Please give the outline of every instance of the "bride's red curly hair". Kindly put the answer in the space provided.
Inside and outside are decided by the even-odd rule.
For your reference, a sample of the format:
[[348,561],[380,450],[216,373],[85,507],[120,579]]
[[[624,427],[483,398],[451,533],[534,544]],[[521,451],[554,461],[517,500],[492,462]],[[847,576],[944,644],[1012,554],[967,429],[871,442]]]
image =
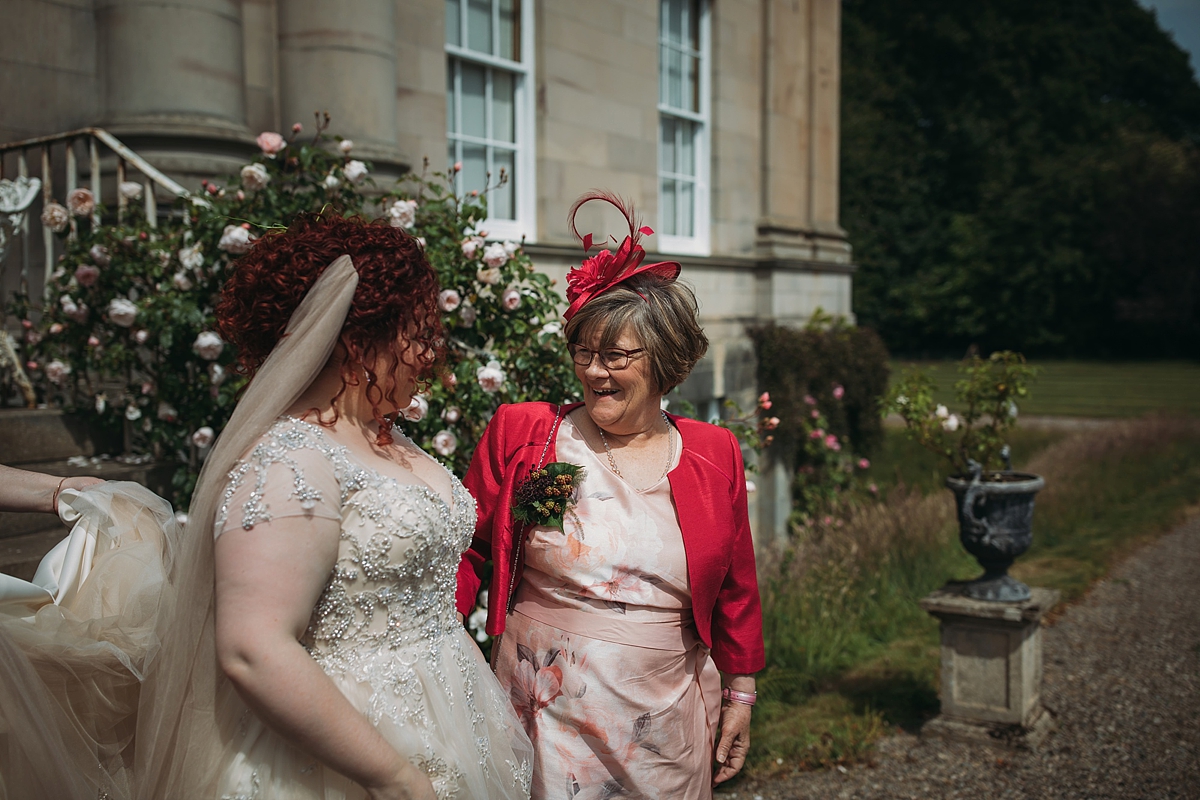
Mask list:
[[[252,377],[279,341],[293,312],[321,273],[340,256],[349,255],[358,274],[358,284],[339,340],[346,354],[342,369],[342,385],[334,401],[365,374],[366,394],[380,431],[377,442],[381,447],[391,443],[390,424],[380,407],[384,400],[398,407],[396,369],[402,362],[414,370],[419,379],[427,376],[444,351],[444,332],[437,303],[439,280],[416,239],[401,229],[382,222],[322,214],[302,216],[285,230],[266,233],[234,264],[215,310],[219,333],[237,349],[238,371]],[[382,354],[387,368],[378,376],[374,370]],[[333,419],[320,421],[330,426],[337,418],[336,405]]]

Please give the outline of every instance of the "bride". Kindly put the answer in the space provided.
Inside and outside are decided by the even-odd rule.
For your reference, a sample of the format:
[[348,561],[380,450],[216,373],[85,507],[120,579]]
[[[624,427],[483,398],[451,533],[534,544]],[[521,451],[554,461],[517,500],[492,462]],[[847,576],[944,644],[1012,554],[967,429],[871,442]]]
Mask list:
[[[390,419],[407,404],[434,362],[443,338],[436,304],[437,280],[416,240],[395,227],[327,216],[304,218],[286,231],[266,236],[237,264],[216,311],[221,334],[237,347],[241,366],[253,377],[224,432],[208,456],[190,511],[187,532],[175,547],[167,540],[166,574],[156,595],[155,634],[159,646],[145,647],[131,671],[142,673],[135,713],[88,732],[94,757],[98,752],[101,774],[90,796],[222,800],[529,798],[531,748],[480,653],[454,614],[457,562],[473,538],[475,504],[458,480],[405,437],[393,435]],[[55,701],[77,723],[105,704],[95,693]],[[0,795],[21,796],[10,779],[0,777]],[[137,726],[120,739],[110,732]],[[97,758],[75,758],[95,769]],[[0,668],[8,654],[0,640]]]

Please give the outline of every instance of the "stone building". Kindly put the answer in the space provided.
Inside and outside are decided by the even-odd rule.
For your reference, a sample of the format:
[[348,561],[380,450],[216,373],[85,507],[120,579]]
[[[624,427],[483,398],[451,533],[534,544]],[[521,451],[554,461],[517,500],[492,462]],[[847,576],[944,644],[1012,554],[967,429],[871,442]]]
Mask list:
[[[172,0],[5,0],[5,65],[0,74],[0,143],[95,126],[103,127],[159,169],[189,187],[205,177],[236,172],[254,150],[254,134],[311,122],[315,109],[332,113],[333,131],[356,141],[355,156],[372,161],[377,172],[398,174],[429,159],[436,169],[460,160],[462,190],[480,188],[503,168],[511,180],[491,194],[490,235],[520,239],[542,269],[560,274],[582,254],[566,227],[566,211],[578,194],[603,187],[630,198],[658,235],[647,240],[651,258],[683,261],[685,278],[696,288],[712,348],[683,391],[705,414],[714,412],[721,397],[753,400],[753,354],[744,328],[762,322],[802,323],[816,309],[849,316],[852,271],[849,246],[838,222],[840,0]],[[757,530],[781,531],[788,503],[781,477],[759,482]],[[599,234],[621,232],[615,220],[591,211],[580,225]]]

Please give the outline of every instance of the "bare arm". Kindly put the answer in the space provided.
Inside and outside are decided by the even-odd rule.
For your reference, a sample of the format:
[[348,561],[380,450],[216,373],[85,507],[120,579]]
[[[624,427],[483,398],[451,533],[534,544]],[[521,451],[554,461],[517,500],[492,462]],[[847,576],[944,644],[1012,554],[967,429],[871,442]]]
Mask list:
[[56,493],[61,483],[61,488],[81,489],[103,481],[99,478],[82,476],[64,478],[0,465],[0,511],[57,513],[55,499]]
[[[720,732],[715,755],[718,766],[713,779],[714,786],[735,776],[743,767],[749,750],[751,714],[752,706],[730,700],[722,703],[720,718]],[[736,691],[753,694],[757,690],[754,675],[734,675],[722,674],[722,685]]]
[[216,642],[219,664],[244,699],[269,726],[331,768],[359,783],[375,798],[434,798],[432,787],[425,775],[393,749],[361,712],[355,709],[299,642],[336,559],[338,540],[337,521],[292,517],[261,523],[250,530],[235,529],[223,533],[215,543]]

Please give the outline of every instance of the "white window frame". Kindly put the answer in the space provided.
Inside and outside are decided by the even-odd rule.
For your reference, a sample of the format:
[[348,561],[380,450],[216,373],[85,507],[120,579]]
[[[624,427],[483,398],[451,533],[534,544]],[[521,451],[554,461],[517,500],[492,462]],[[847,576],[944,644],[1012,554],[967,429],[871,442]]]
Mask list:
[[[711,0],[699,0],[700,17],[699,34],[699,113],[676,108],[660,101],[658,105],[659,119],[657,139],[659,169],[657,177],[660,194],[663,178],[676,178],[675,173],[665,173],[662,168],[662,122],[664,117],[686,120],[696,124],[697,128],[693,143],[695,162],[693,213],[693,236],[664,234],[663,207],[660,196],[658,233],[655,238],[660,252],[680,254],[707,255],[711,254],[711,194],[710,183],[711,161]],[[660,50],[667,41],[662,22],[662,5],[660,0],[658,46]],[[658,80],[661,87],[663,63],[660,55]]]
[[[454,59],[513,73],[514,79],[514,119],[516,146],[514,153],[514,220],[489,219],[478,225],[478,229],[486,232],[488,239],[524,240],[531,243],[537,241],[536,123],[534,97],[534,25],[533,0],[520,0],[520,61],[516,62],[471,50],[464,46],[445,43],[446,69],[451,71]],[[455,70],[454,98],[447,97],[447,102],[456,101],[460,107],[455,109],[455,119],[462,125],[461,90],[461,72]],[[447,129],[447,143],[494,144],[490,140],[452,133]],[[467,42],[467,15],[465,7],[460,14],[460,42]],[[491,90],[488,82],[486,105],[491,106]],[[456,179],[456,191],[462,193],[461,178]],[[493,26],[499,11],[493,10]]]

